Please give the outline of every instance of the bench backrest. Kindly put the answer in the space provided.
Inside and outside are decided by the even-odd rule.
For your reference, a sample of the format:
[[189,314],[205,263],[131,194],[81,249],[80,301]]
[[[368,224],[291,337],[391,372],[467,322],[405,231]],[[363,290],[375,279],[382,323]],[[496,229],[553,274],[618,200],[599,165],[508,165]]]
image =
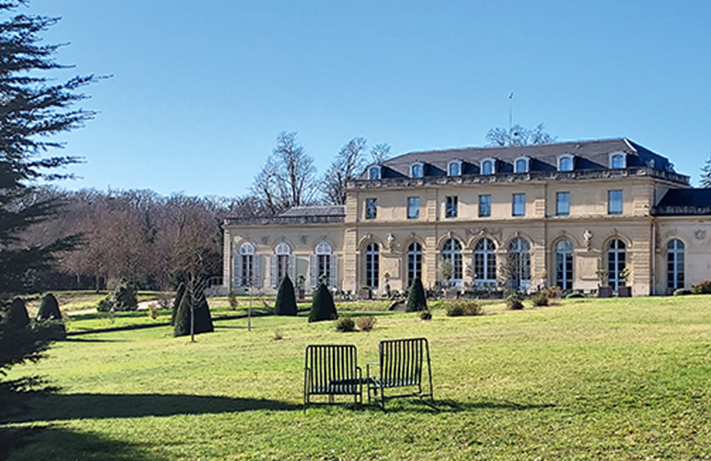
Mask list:
[[379,346],[381,382],[383,386],[388,387],[415,386],[420,386],[422,383],[423,368],[425,360],[429,371],[429,352],[428,343],[426,338],[415,338],[411,339],[385,340],[380,342]]
[[352,394],[359,389],[359,385],[356,381],[360,376],[357,365],[357,353],[355,345],[310,345],[306,347],[305,362],[305,367],[310,377],[307,385],[311,394]]

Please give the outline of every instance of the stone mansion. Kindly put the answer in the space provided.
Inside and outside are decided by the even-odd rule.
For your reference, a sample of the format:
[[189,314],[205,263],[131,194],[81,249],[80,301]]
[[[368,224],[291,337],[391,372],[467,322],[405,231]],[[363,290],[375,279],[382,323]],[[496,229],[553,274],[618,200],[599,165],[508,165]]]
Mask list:
[[237,217],[225,220],[223,288],[240,292],[250,285],[271,291],[287,273],[294,282],[300,278],[308,292],[321,280],[338,289],[354,292],[364,285],[382,293],[386,283],[394,290],[404,290],[418,276],[428,288],[442,278],[442,265],[447,265],[448,282],[462,289],[481,289],[507,285],[526,291],[543,285],[587,291],[606,283],[614,289],[629,285],[633,295],[660,295],[711,278],[711,189],[692,189],[687,176],[676,173],[669,160],[627,139],[619,139],[522,146],[459,149],[408,153],[368,167],[348,188],[346,206],[295,207],[271,218]]

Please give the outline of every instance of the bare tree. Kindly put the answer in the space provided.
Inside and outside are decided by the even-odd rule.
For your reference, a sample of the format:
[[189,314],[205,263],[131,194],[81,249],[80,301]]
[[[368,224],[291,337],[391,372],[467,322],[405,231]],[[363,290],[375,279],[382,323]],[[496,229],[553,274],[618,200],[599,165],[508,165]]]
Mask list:
[[335,205],[344,205],[346,201],[346,190],[347,182],[356,178],[363,168],[365,161],[363,154],[366,148],[366,141],[363,137],[354,138],[341,148],[336,158],[326,172],[322,180],[322,187],[326,202]]
[[318,189],[315,179],[316,173],[313,158],[306,154],[302,146],[296,142],[296,133],[281,132],[277,139],[277,145],[263,168],[255,179],[250,189],[252,195],[259,200],[264,211],[269,214],[274,214],[294,206],[301,206],[313,203]]
[[497,128],[490,129],[486,136],[486,140],[490,146],[495,146],[500,147],[507,146],[548,144],[556,142],[557,138],[544,131],[545,126],[541,123],[533,129],[528,129],[518,125],[513,126],[511,129]]
[[711,157],[708,158],[701,170],[701,179],[700,183],[701,187],[706,188],[711,188]]
[[386,143],[380,143],[382,144],[377,144],[371,148],[371,154],[372,162],[377,164],[381,164],[390,157],[391,153],[391,146]]

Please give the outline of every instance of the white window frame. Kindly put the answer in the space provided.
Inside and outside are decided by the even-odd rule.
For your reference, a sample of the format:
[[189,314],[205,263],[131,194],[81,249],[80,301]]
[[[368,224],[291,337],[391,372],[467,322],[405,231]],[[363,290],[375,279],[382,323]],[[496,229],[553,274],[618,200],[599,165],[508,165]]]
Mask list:
[[[556,216],[570,216],[570,191],[560,191],[556,193]],[[564,194],[567,196],[567,202],[560,201]],[[567,203],[567,207],[563,210],[560,204]]]
[[[627,167],[627,154],[623,152],[614,152],[609,154],[609,168],[612,169],[623,169]],[[620,166],[614,166],[614,159],[619,157],[623,158],[622,159],[622,165]]]
[[685,284],[685,243],[676,237],[667,242],[667,254],[666,258],[667,274],[667,288],[676,289],[684,288]]
[[569,240],[565,239],[557,242],[555,246],[555,282],[557,286],[564,290],[571,290],[573,287],[574,275],[573,252],[574,248],[572,244]]
[[[624,208],[624,194],[623,190],[608,190],[608,215],[619,215],[623,214]],[[615,207],[613,209],[613,193],[619,193],[619,202],[619,208]],[[614,203],[618,203],[615,199]]]
[[[530,170],[530,157],[526,156],[522,156],[517,158],[514,160],[514,173],[528,173]],[[518,165],[520,161],[526,162],[525,163],[524,171],[519,171],[518,169]]]
[[[557,157],[557,170],[560,172],[573,171],[575,168],[575,156],[571,154],[564,154]],[[570,168],[568,169],[564,169],[562,168],[562,164],[564,160],[570,160]]]
[[419,219],[420,201],[419,202],[420,196],[416,196],[414,197],[408,197],[407,210],[407,219]]
[[474,272],[473,276],[475,285],[479,287],[495,287],[497,280],[497,275],[496,248],[494,242],[490,239],[485,237],[477,241],[474,247],[473,258],[473,264]]
[[[447,163],[447,176],[454,177],[463,175],[462,174],[462,161],[458,160],[454,160]],[[452,169],[455,165],[457,169],[455,173],[453,175]]]
[[[483,175],[491,175],[496,174],[496,159],[492,158],[486,158],[481,160],[480,165],[480,174]],[[485,172],[485,165],[490,162],[491,164],[491,172]]]
[[[483,217],[490,217],[491,215],[492,201],[491,194],[480,194],[478,200],[478,217],[482,218]],[[488,209],[484,210],[483,206],[483,197],[488,197],[488,205],[487,203]],[[485,214],[483,211],[487,211]]]
[[[512,196],[512,217],[521,217],[525,216],[526,212],[526,193],[513,193]],[[517,202],[517,197],[522,197],[522,202]],[[520,208],[516,206],[519,204]]]
[[[424,176],[425,171],[425,167],[423,162],[414,162],[410,167],[410,177],[413,178],[423,178]],[[418,168],[419,166],[419,174],[416,175],[416,168]]]
[[368,179],[371,180],[377,180],[382,179],[382,170],[380,165],[374,165],[376,166],[371,166],[368,170]]

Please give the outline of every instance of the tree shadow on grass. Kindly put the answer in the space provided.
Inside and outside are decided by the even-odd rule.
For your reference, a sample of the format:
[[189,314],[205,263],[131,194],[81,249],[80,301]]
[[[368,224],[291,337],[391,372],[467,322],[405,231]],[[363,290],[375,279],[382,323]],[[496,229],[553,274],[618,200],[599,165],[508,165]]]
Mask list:
[[264,410],[277,411],[288,411],[301,410],[302,406],[280,401],[263,399],[234,398],[222,396],[166,394],[81,394],[53,394],[33,400],[29,405],[30,409],[27,413],[6,418],[6,422],[19,423],[39,421],[57,421],[62,420],[106,418],[132,418],[150,416],[168,416],[192,414],[216,414]]
[[[495,400],[491,399],[468,402],[462,402],[449,399],[440,399],[433,402],[434,408],[415,398],[404,398],[402,399],[395,399],[386,403],[386,411],[394,413],[404,412],[425,413],[450,412],[456,413],[463,412],[472,412],[489,409],[497,410],[526,411],[545,409],[555,407],[555,404],[531,404],[517,403],[504,400]],[[383,411],[376,403],[363,407],[373,411]]]
[[129,340],[115,339],[86,338],[68,337],[59,341],[68,342],[93,343],[112,343],[125,342],[129,342]]
[[50,426],[39,427],[7,428],[0,427],[0,461],[5,460],[12,454],[14,459],[23,460],[41,460],[48,461],[55,460],[78,459],[85,461],[101,461],[110,459],[116,461],[161,461],[169,459],[138,445],[105,438],[89,433],[72,432],[64,428]]

